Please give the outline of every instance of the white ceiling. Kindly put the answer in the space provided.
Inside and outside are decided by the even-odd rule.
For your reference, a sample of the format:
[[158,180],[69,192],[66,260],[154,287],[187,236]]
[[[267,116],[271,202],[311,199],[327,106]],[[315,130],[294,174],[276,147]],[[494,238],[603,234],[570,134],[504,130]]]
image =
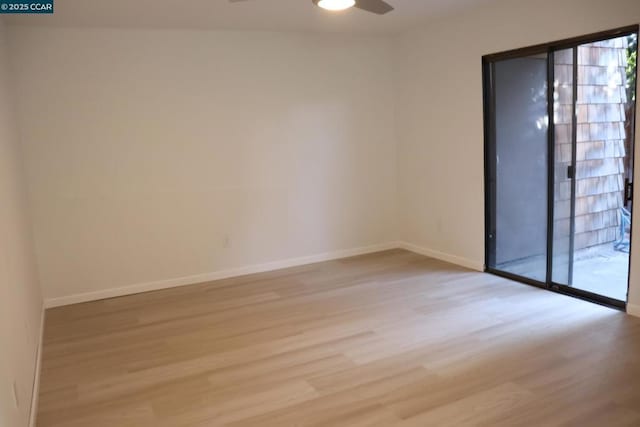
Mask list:
[[51,15],[5,15],[5,22],[14,25],[37,25],[79,27],[155,28],[231,29],[244,30],[335,32],[382,34],[398,33],[402,31],[463,9],[484,3],[491,0],[386,0],[396,8],[386,15],[380,16],[353,8],[343,12],[328,12],[313,5],[310,0],[250,0],[238,3],[230,3],[226,0],[55,0],[55,13]]

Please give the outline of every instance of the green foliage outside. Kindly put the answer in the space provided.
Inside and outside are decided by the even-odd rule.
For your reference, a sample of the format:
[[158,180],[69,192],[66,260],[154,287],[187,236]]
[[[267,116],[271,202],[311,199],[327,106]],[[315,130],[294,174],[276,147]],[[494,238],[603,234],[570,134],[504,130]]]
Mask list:
[[629,99],[634,100],[636,99],[636,77],[637,79],[636,70],[637,63],[638,45],[638,38],[636,34],[628,36],[627,63],[627,84]]

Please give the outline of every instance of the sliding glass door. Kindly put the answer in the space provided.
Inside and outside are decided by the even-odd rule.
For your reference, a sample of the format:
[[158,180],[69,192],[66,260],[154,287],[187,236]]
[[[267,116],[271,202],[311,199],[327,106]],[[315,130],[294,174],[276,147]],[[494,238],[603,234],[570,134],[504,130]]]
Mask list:
[[487,271],[550,289],[622,308],[626,304],[630,242],[633,151],[635,123],[635,79],[637,74],[633,52],[637,52],[637,27],[484,57],[485,101],[486,260]]

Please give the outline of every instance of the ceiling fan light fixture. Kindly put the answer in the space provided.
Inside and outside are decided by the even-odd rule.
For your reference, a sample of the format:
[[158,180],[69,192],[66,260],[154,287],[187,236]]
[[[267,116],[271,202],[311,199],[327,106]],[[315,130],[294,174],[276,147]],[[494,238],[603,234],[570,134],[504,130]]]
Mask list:
[[344,10],[353,7],[355,4],[355,0],[319,0],[316,4],[320,7],[327,10],[336,11]]

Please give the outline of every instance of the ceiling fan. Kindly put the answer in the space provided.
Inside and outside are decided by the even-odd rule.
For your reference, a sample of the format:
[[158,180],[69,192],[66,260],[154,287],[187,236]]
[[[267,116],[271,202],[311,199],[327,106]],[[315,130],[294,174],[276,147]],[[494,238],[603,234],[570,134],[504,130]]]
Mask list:
[[[365,11],[381,15],[383,15],[395,9],[383,0],[311,0],[313,4],[325,9],[335,11],[344,10],[353,7],[355,7]],[[245,1],[247,0],[229,0],[231,3]]]

